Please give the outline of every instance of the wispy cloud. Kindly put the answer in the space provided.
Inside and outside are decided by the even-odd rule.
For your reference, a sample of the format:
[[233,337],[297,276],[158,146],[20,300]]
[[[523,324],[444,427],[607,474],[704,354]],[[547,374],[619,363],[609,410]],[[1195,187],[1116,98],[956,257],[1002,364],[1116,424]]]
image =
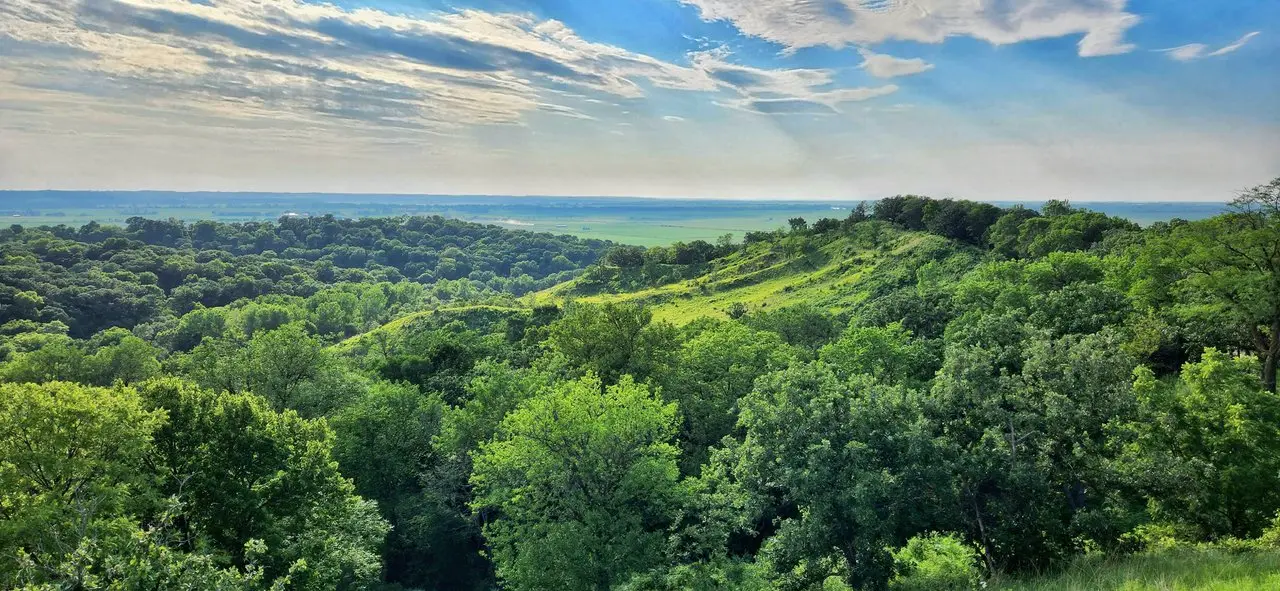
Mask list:
[[698,8],[703,19],[729,21],[745,34],[775,42],[789,49],[818,46],[843,47],[849,45],[872,46],[888,40],[939,43],[950,37],[969,37],[998,45],[1012,44],[1031,40],[1083,35],[1078,45],[1079,56],[1087,57],[1120,54],[1132,51],[1136,46],[1125,41],[1127,31],[1140,22],[1140,18],[1126,10],[1127,0],[1026,0],[1015,2],[960,2],[948,0],[680,0]]
[[772,97],[750,96],[723,103],[729,107],[751,112],[769,115],[821,115],[842,113],[841,104],[866,101],[895,93],[900,89],[895,85],[883,85],[885,86],[848,88],[822,92],[814,92],[802,97]]
[[695,54],[692,60],[694,67],[704,72],[722,86],[738,94],[738,98],[720,103],[729,107],[768,115],[787,114],[828,114],[840,112],[840,103],[865,101],[893,93],[900,89],[895,85],[843,88],[837,86],[834,79],[834,71],[827,69],[763,69],[726,62],[728,54],[725,50],[712,50]]
[[1170,58],[1179,61],[1191,61],[1208,57],[1218,57],[1232,53],[1242,48],[1261,32],[1254,31],[1247,34],[1230,44],[1213,51],[1209,51],[1209,46],[1202,43],[1193,43],[1163,50]]
[[492,13],[476,10],[409,15],[292,0],[209,0],[198,3],[181,0],[6,0],[0,4],[0,68],[0,85],[84,95],[99,100],[196,110],[228,119],[340,119],[350,124],[440,131],[472,124],[521,124],[529,114],[541,112],[585,120],[592,117],[569,105],[553,104],[551,95],[565,94],[593,104],[604,104],[601,98],[644,99],[652,88],[714,94],[731,93],[742,98],[833,103],[820,94],[839,90],[826,70],[749,68],[732,64],[722,49],[691,54],[687,63],[672,63],[609,44],[587,41],[562,22],[516,13]]
[[884,54],[879,54],[866,49],[860,49],[859,53],[865,59],[859,68],[878,78],[890,78],[912,75],[932,70],[934,66],[919,58],[904,59]]
[[1256,31],[1245,34],[1245,35],[1235,42],[1219,49],[1209,54],[1212,57],[1224,55],[1234,52],[1242,48],[1251,40],[1260,34],[1260,32]]

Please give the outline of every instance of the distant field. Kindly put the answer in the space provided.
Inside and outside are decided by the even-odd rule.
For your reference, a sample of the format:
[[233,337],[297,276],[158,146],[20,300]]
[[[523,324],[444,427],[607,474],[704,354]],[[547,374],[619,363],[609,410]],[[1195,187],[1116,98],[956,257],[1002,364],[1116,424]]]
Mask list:
[[[284,215],[333,215],[352,218],[399,215],[437,215],[517,229],[573,235],[641,245],[660,245],[697,239],[710,240],[729,232],[739,239],[746,231],[769,230],[785,226],[788,218],[801,217],[811,221],[824,217],[844,218],[856,202],[737,201],[571,197],[447,196],[244,193],[106,192],[0,191],[0,216],[21,225],[81,225],[91,221],[122,225],[129,217],[176,218],[188,221],[211,219],[228,222],[274,220]],[[1199,219],[1221,212],[1222,203],[1098,203],[1077,204],[1145,224],[1174,218]]]

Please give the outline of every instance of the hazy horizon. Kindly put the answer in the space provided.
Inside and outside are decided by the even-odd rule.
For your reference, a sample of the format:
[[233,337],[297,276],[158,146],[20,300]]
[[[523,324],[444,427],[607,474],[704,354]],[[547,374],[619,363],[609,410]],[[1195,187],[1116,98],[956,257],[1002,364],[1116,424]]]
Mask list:
[[[853,197],[722,197],[690,195],[653,196],[617,194],[547,194],[429,193],[361,192],[229,190],[225,191],[200,189],[180,190],[146,188],[134,189],[12,189],[0,188],[0,196],[23,194],[109,194],[194,196],[203,195],[232,196],[339,197],[376,197],[398,199],[428,198],[459,199],[531,199],[679,201],[778,203],[810,203],[851,204],[874,201],[898,195],[914,194],[907,191],[861,198]],[[934,194],[925,196],[941,199],[945,198],[1001,204],[1042,204],[1052,200],[1064,200],[1076,204],[1131,204],[1154,205],[1166,204],[1203,205],[1225,205],[1247,187],[1241,187],[1227,196],[1216,198],[1173,200],[1107,199],[1090,200],[1059,196],[1014,198],[985,198],[981,196],[946,194]]]

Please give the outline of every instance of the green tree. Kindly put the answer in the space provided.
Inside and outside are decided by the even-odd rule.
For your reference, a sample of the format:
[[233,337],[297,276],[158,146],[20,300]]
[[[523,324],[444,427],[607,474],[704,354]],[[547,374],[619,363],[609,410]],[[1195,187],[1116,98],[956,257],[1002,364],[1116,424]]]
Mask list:
[[111,521],[125,513],[134,495],[146,495],[149,487],[143,463],[151,449],[153,432],[164,422],[165,412],[144,410],[137,392],[131,389],[101,389],[65,383],[44,384],[0,384],[0,518],[0,546],[5,558],[0,560],[0,586],[10,588],[19,570],[12,560],[22,554],[36,570],[50,571],[50,581],[77,589],[91,574],[86,567],[62,569],[83,543],[110,536]]
[[825,311],[808,304],[801,304],[770,311],[759,311],[743,316],[743,322],[754,329],[770,331],[779,334],[786,343],[800,348],[812,355],[839,336],[839,328],[831,315]]
[[374,502],[393,528],[383,549],[385,581],[419,589],[479,589],[491,580],[491,570],[480,554],[480,533],[466,505],[466,480],[470,471],[448,462],[432,441],[439,433],[447,407],[438,393],[420,393],[413,385],[378,383],[361,398],[329,419],[336,434],[334,456],[345,475],[353,479],[358,493]]
[[1119,486],[1108,466],[1113,459],[1109,424],[1132,418],[1136,409],[1126,381],[1136,362],[1122,351],[1123,336],[1115,331],[1053,339],[995,315],[951,335],[943,366],[934,382],[926,412],[954,464],[948,467],[959,501],[953,518],[968,538],[979,542],[987,568],[993,572],[1040,568],[1073,552],[1076,535],[1104,544],[1123,532],[1100,527],[1096,516]]
[[820,357],[842,375],[864,374],[869,375],[884,383],[901,384],[918,388],[927,383],[940,363],[935,354],[928,344],[916,339],[897,322],[885,327],[864,327],[852,326],[843,333],[839,340],[820,349]]
[[664,399],[677,403],[681,418],[680,440],[682,474],[697,474],[708,458],[709,448],[733,433],[738,417],[738,400],[750,392],[756,379],[761,375],[784,368],[799,357],[798,352],[787,344],[775,333],[755,330],[736,322],[720,324],[702,332],[682,346],[671,371],[665,372],[659,380]]
[[1149,369],[1139,368],[1135,373],[1134,391],[1142,409],[1136,420],[1126,424],[1126,466],[1133,483],[1146,494],[1147,504],[1156,509],[1155,519],[1185,522],[1198,526],[1203,533],[1215,537],[1229,535],[1246,538],[1258,535],[1280,508],[1280,423],[1280,396],[1262,389],[1257,380],[1257,359],[1252,357],[1232,357],[1209,348],[1199,362],[1185,364],[1179,380],[1173,383],[1159,381]]
[[1191,295],[1190,299],[1204,299],[1218,308],[1218,316],[1228,320],[1240,331],[1242,343],[1254,349],[1262,362],[1261,376],[1265,389],[1276,393],[1276,372],[1280,357],[1280,177],[1269,183],[1249,189],[1230,203],[1231,211],[1225,215],[1180,227],[1175,236],[1183,245],[1173,253],[1183,259],[1186,272],[1184,283]]
[[[909,390],[877,384],[865,375],[844,383],[820,361],[763,376],[742,404],[741,425],[747,432],[735,471],[739,481],[759,495],[775,496],[797,509],[780,520],[778,532],[767,541],[761,553],[783,574],[785,588],[806,588],[829,575],[840,573],[849,585],[858,589],[884,589],[893,573],[893,559],[888,549],[900,546],[936,519],[930,513],[954,504],[947,481],[947,468],[922,415],[919,398]],[[834,558],[839,568],[821,568]]]
[[92,380],[85,380],[98,385],[109,385],[119,380],[127,384],[137,384],[160,374],[161,366],[158,358],[162,351],[123,329],[115,328],[99,334],[93,339],[99,347],[88,360],[93,374]]
[[675,404],[664,404],[644,387],[627,378],[602,390],[599,379],[591,376],[559,385],[545,394],[526,401],[504,420],[499,435],[480,449],[471,480],[475,488],[474,509],[487,517],[484,529],[498,573],[505,585],[514,590],[605,590],[661,563],[665,529],[681,499],[677,465],[678,449],[673,443],[677,425]]
[[[388,530],[373,503],[356,496],[352,483],[341,475],[332,455],[333,434],[323,421],[304,420],[291,411],[274,412],[263,398],[248,394],[214,393],[171,379],[145,383],[139,389],[148,407],[167,412],[170,421],[155,432],[155,466],[163,483],[162,492],[187,503],[181,536],[193,548],[208,548],[240,568],[259,563],[268,578],[289,577],[291,589],[363,589],[377,579],[381,569],[378,551]],[[254,544],[264,544],[268,551],[259,557],[252,549]]]
[[652,312],[642,305],[625,303],[609,303],[597,305],[575,303],[568,306],[563,316],[549,327],[548,343],[551,349],[563,356],[571,366],[593,372],[606,384],[617,383],[623,375],[630,375],[641,381],[667,363],[676,346],[674,328],[664,323],[652,324]]

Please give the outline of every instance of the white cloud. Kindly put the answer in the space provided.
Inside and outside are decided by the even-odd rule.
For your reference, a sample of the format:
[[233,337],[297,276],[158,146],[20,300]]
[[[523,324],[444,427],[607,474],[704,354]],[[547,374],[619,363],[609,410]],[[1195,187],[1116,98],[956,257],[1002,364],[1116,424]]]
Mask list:
[[610,45],[586,41],[558,21],[538,20],[528,15],[466,11],[415,17],[290,0],[210,0],[200,3],[183,0],[6,0],[0,3],[0,40],[33,48],[0,63],[7,85],[77,92],[107,101],[167,103],[234,118],[269,117],[337,117],[359,124],[444,128],[473,123],[517,123],[529,112],[546,111],[577,117],[573,112],[549,107],[539,96],[556,86],[627,98],[643,98],[644,86],[713,93],[720,87],[703,72]]
[[0,60],[0,95],[17,96],[22,91],[38,91],[45,104],[51,92],[81,96],[80,109],[121,110],[143,106],[157,113],[193,111],[235,127],[251,120],[298,126],[337,121],[349,129],[393,128],[438,133],[473,124],[524,124],[527,116],[539,112],[586,120],[592,117],[554,100],[564,98],[599,105],[608,94],[616,99],[644,99],[652,88],[714,94],[731,93],[743,99],[837,104],[840,91],[827,70],[753,68],[731,64],[724,49],[692,53],[687,64],[673,63],[611,45],[585,40],[565,24],[528,15],[467,10],[414,16],[293,0],[0,0],[0,43],[18,44],[27,49]]
[[773,41],[789,49],[818,46],[843,47],[849,45],[871,46],[891,39],[937,44],[949,37],[970,37],[998,45],[1083,34],[1078,46],[1078,54],[1085,57],[1119,54],[1132,51],[1135,46],[1124,41],[1125,33],[1140,21],[1139,17],[1126,11],[1127,0],[1006,0],[999,2],[975,0],[680,0],[698,8],[703,19],[729,21],[745,34]]
[[904,59],[884,54],[878,54],[866,49],[860,49],[859,52],[865,60],[859,67],[871,75],[880,78],[891,78],[912,75],[931,70],[934,66],[919,58]]
[[1228,54],[1238,50],[1241,48],[1261,33],[1256,31],[1245,35],[1235,42],[1217,50],[1208,55],[1215,57]]
[[841,104],[865,101],[895,93],[900,89],[895,84],[876,87],[863,87],[839,89],[823,92],[815,92],[799,97],[754,97],[750,96],[733,100],[723,104],[731,108],[768,115],[822,115],[842,112]]
[[1178,61],[1191,61],[1208,57],[1217,57],[1232,53],[1244,47],[1247,43],[1260,34],[1260,32],[1250,32],[1234,42],[1211,52],[1208,45],[1201,43],[1193,43],[1163,50],[1171,59]]
[[726,62],[728,55],[724,49],[696,53],[692,57],[693,66],[725,88],[737,93],[740,97],[719,104],[733,108],[765,114],[818,114],[839,112],[840,103],[863,101],[894,93],[900,88],[894,85],[870,87],[840,88],[836,86],[833,71],[828,69],[763,69]]
[[686,120],[682,117],[672,115],[662,116],[663,120],[670,122],[683,122]]
[[1168,54],[1170,58],[1179,61],[1190,61],[1204,57],[1208,46],[1201,43],[1193,43],[1165,50],[1164,51]]

